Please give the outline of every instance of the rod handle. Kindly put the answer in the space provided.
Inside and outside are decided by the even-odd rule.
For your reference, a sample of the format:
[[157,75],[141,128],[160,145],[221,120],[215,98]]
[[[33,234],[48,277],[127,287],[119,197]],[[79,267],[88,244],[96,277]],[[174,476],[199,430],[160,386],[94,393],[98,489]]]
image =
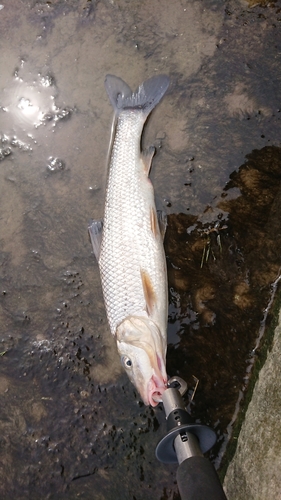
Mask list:
[[180,494],[182,500],[227,500],[218,476],[213,464],[206,458],[202,456],[193,456],[183,461],[179,466],[177,470],[177,481]]

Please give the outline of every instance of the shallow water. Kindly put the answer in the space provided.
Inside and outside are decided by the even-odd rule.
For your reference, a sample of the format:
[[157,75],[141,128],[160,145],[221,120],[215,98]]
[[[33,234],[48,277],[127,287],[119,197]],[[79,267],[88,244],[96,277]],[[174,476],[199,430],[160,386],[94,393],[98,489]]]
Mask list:
[[188,381],[191,395],[194,375],[201,381],[189,409],[195,418],[216,428],[220,440],[210,457],[219,465],[229,435],[236,406],[246,386],[254,358],[252,353],[264,323],[264,312],[273,294],[271,285],[280,273],[280,181],[281,177],[280,132],[281,70],[280,1],[250,8],[247,3],[206,0],[198,2],[171,1],[33,1],[21,3],[9,0],[0,11],[1,74],[0,79],[0,180],[1,206],[0,227],[1,325],[0,372],[1,416],[0,485],[2,499],[18,498],[178,499],[174,466],[160,465],[154,457],[155,446],[166,430],[162,408],[151,409],[144,406],[123,372],[106,322],[98,272],[87,234],[88,219],[102,217],[106,174],[106,161],[112,114],[103,84],[106,73],[119,75],[133,87],[153,74],[168,73],[172,81],[168,94],[148,121],[143,138],[144,146],[157,145],[152,174],[158,208],[167,210],[169,222],[165,243],[169,271],[170,299],[167,366],[170,375],[178,374]]

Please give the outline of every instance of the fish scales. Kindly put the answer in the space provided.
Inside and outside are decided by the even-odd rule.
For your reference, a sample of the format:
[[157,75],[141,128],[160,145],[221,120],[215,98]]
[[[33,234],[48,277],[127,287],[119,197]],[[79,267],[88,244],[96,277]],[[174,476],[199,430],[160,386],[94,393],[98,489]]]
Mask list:
[[140,85],[136,93],[132,93],[128,85],[122,79],[108,74],[105,84],[108,95],[115,111],[116,119],[116,128],[111,154],[107,184],[104,217],[103,221],[92,221],[89,230],[94,252],[98,261],[106,310],[111,332],[115,336],[122,363],[130,379],[138,390],[145,404],[157,405],[167,384],[166,364],[165,360],[167,344],[166,334],[168,305],[167,292],[167,275],[163,241],[165,229],[165,218],[163,214],[158,223],[152,184],[148,177],[154,150],[150,148],[146,153],[141,152],[141,135],[146,118],[165,93],[169,85],[169,78],[164,75],[153,77]]
[[146,270],[151,279],[153,288],[159,297],[159,301],[166,307],[166,300],[165,296],[167,287],[163,280],[166,276],[165,265],[165,258],[162,243],[156,240],[151,230],[150,215],[151,206],[155,210],[152,185],[144,171],[143,162],[140,158],[140,138],[143,126],[143,118],[140,114],[133,111],[126,111],[119,117],[109,170],[109,174],[104,217],[104,229],[99,263],[102,278],[104,298],[111,332],[115,334],[117,325],[130,314],[135,314],[145,310],[146,306],[141,275],[141,269]]

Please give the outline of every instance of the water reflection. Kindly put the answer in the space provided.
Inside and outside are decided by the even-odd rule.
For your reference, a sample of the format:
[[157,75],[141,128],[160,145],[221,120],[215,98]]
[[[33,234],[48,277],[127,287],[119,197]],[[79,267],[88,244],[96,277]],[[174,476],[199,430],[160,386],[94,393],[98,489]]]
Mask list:
[[[56,101],[58,94],[54,78],[51,74],[44,74],[38,73],[36,76],[29,66],[31,65],[22,60],[20,66],[15,69],[14,76],[7,86],[4,90],[1,98],[2,122],[2,129],[6,132],[1,135],[0,161],[3,160],[13,152],[14,148],[19,148],[21,151],[30,152],[44,141],[49,140],[54,131],[54,127],[62,120],[69,119],[74,109],[68,106],[64,107],[57,106]],[[50,157],[47,161],[47,169],[52,172],[65,169],[64,161],[57,158]],[[37,129],[48,124],[48,127],[43,132]]]
[[[254,359],[253,355],[258,354],[257,339],[261,340],[264,325],[278,285],[281,267],[280,249],[281,241],[280,202],[281,168],[281,149],[273,146],[254,151],[247,156],[247,162],[232,174],[217,206],[222,211],[219,222],[215,218],[211,229],[210,223],[203,225],[199,216],[196,223],[193,217],[183,214],[169,216],[166,244],[169,265],[170,299],[171,304],[169,322],[172,326],[169,330],[168,371],[190,381],[193,374],[201,381],[195,397],[196,405],[191,409],[195,417],[207,423],[217,422],[217,433],[228,440],[227,432],[232,432],[228,424],[232,419],[233,409],[237,400],[241,400],[241,392],[246,389]],[[220,402],[220,410],[217,414],[218,398]],[[267,310],[266,319],[263,312]]]
[[22,131],[27,133],[34,132],[34,128],[38,127],[46,121],[48,116],[56,115],[57,109],[54,102],[55,98],[55,89],[53,85],[53,78],[48,74],[43,76],[39,74],[35,77],[26,69],[24,61],[22,61],[21,67],[16,69],[14,77],[7,88],[5,88],[1,99],[4,104],[1,109],[6,113],[5,120],[6,124],[5,128],[11,128],[17,132]]

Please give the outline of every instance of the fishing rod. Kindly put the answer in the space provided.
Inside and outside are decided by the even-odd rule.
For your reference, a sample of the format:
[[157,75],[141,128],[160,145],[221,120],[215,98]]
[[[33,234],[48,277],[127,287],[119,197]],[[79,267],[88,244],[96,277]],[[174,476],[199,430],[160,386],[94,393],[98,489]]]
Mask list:
[[217,438],[215,433],[212,429],[205,425],[195,424],[186,409],[182,397],[187,389],[186,381],[176,376],[169,379],[167,388],[162,395],[162,400],[167,422],[167,433],[158,444],[155,451],[156,456],[158,460],[164,463],[178,463],[177,476],[177,482],[180,494],[182,500],[227,500],[215,468],[209,460],[203,456],[215,443]]

